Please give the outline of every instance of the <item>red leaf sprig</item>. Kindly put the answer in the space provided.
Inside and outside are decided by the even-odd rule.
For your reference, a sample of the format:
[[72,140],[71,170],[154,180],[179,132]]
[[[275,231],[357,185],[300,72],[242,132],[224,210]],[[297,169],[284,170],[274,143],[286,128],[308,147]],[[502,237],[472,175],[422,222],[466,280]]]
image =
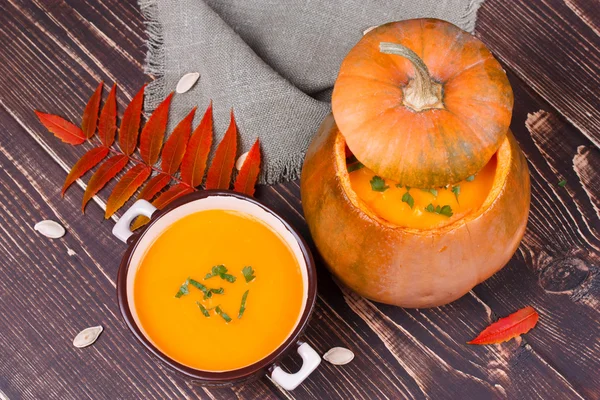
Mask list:
[[[111,217],[139,190],[137,198],[151,201],[159,210],[176,199],[198,189],[202,184],[208,164],[208,159],[213,142],[213,104],[209,104],[199,125],[193,130],[193,121],[196,109],[192,109],[174,128],[165,143],[164,139],[169,115],[169,109],[174,93],[170,93],[154,111],[142,127],[142,113],[145,85],[135,95],[125,110],[119,128],[117,122],[117,84],[113,85],[102,108],[100,108],[104,82],[100,82],[87,103],[82,117],[81,128],[59,116],[35,111],[42,124],[59,139],[66,143],[77,145],[86,141],[95,142],[94,147],[85,153],[74,165],[68,175],[61,190],[61,195],[78,179],[99,164],[98,168],[91,176],[83,197],[82,210],[98,192],[132,163],[134,164],[122,174],[108,197],[105,218]],[[230,188],[237,151],[237,129],[234,114],[231,109],[230,124],[222,140],[217,147],[214,158],[208,170],[205,188],[226,189]],[[261,158],[258,139],[248,153],[235,181],[233,190],[252,196],[259,175]],[[148,219],[139,218],[134,222],[133,227],[143,225]],[[135,150],[138,145],[138,138],[140,159],[134,156]],[[117,133],[119,150],[113,147]],[[161,157],[160,166],[155,166]],[[112,152],[112,156],[104,160]]]
[[535,309],[530,305],[508,316],[500,319],[490,325],[485,329],[474,339],[468,342],[468,344],[483,345],[501,343],[526,333],[532,329],[538,322],[539,316]]

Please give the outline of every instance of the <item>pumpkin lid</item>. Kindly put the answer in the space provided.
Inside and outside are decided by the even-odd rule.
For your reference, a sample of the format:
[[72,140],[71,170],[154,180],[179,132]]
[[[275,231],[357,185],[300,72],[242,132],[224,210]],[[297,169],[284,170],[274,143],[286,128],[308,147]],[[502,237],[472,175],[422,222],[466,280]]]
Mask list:
[[366,166],[383,177],[394,180],[405,186],[426,188],[442,186],[458,182],[476,173],[483,168],[500,146],[508,130],[513,108],[513,92],[505,72],[499,63],[480,40],[450,23],[434,19],[414,19],[382,25],[366,34],[347,55],[342,63],[332,96],[332,106],[334,118],[352,153]]

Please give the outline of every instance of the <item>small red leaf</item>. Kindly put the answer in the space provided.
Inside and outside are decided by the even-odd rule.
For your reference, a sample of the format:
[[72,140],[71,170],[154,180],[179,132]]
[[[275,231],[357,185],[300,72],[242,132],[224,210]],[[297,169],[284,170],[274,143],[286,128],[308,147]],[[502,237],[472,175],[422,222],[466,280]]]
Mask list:
[[538,313],[530,305],[508,316],[500,319],[490,325],[485,329],[474,339],[467,344],[473,344],[480,345],[501,343],[526,333],[530,330],[537,324],[539,317]]
[[116,121],[117,117],[116,88],[116,82],[112,87],[100,114],[98,125],[98,134],[102,144],[108,147],[112,145],[114,141],[117,125]]
[[172,178],[171,176],[167,174],[162,173],[155,176],[143,187],[138,196],[138,199],[143,199],[149,201],[159,192],[168,185]]
[[37,111],[35,113],[41,122],[47,129],[63,142],[75,145],[83,143],[86,139],[84,133],[80,128],[63,118],[56,115],[44,113]]
[[174,174],[178,169],[182,161],[192,129],[192,125],[196,107],[194,107],[188,115],[176,126],[163,147],[161,169],[168,174]]
[[[173,201],[182,196],[186,194],[190,193],[194,191],[194,189],[186,184],[181,183],[171,187],[166,191],[164,192],[151,203],[160,210]],[[135,230],[142,226],[146,224],[149,220],[146,216],[141,216],[136,218],[132,224],[130,229]]]
[[137,145],[143,105],[144,93],[146,85],[144,85],[134,97],[127,107],[123,115],[119,132],[119,146],[126,155],[130,155],[134,152]]
[[84,134],[87,139],[91,138],[95,133],[97,126],[98,119],[98,115],[100,104],[102,94],[103,82],[101,81],[93,94],[90,98],[85,108],[82,119],[81,127]]
[[105,158],[109,151],[108,147],[101,146],[92,149],[85,153],[76,163],[72,168],[67,177],[64,184],[61,193],[63,197],[67,189],[70,185]]
[[150,175],[152,171],[152,168],[143,164],[137,164],[131,168],[124,174],[116,185],[108,199],[105,214],[105,219],[110,218],[118,209],[122,207],[125,203],[147,179]]
[[164,139],[164,136],[167,124],[170,103],[173,96],[173,91],[167,97],[155,110],[146,123],[141,133],[140,144],[140,154],[144,162],[145,162],[149,165],[154,165],[158,160]]
[[88,184],[83,197],[82,206],[82,211],[84,211],[86,205],[93,196],[101,189],[119,172],[125,167],[129,160],[129,157],[125,155],[116,155],[105,161],[92,176]]
[[234,184],[234,190],[238,192],[252,196],[255,191],[255,187],[260,171],[261,156],[259,140],[258,138],[250,150],[242,166]]
[[217,147],[214,158],[208,172],[206,183],[206,189],[229,189],[233,167],[234,166],[237,147],[237,130],[234,115],[232,109],[231,114],[230,124],[222,140]]
[[207,159],[212,145],[213,131],[213,124],[212,101],[211,101],[200,123],[194,131],[189,141],[181,166],[181,177],[182,181],[194,187],[199,186],[202,182],[205,172]]

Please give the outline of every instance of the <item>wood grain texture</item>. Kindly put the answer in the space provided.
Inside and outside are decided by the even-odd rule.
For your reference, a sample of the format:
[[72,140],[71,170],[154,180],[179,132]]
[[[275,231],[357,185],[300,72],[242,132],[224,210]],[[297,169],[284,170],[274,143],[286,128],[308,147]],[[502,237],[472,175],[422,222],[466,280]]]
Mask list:
[[600,23],[600,7],[596,0],[549,0],[521,1],[487,0],[479,12],[475,33],[503,63],[520,77],[538,94],[593,142],[596,146],[600,146],[600,76],[600,38],[598,27]]
[[[141,72],[145,55],[143,22],[135,1],[104,0],[99,2],[68,0],[21,2],[12,0],[0,3],[0,106],[0,200],[3,206],[0,217],[0,388],[10,399],[99,399],[126,398],[353,399],[558,398],[563,399],[600,398],[600,384],[596,377],[600,367],[599,280],[598,150],[581,132],[590,122],[558,101],[538,75],[525,75],[524,56],[503,55],[515,91],[516,104],[512,127],[529,161],[532,175],[533,201],[529,227],[520,251],[502,271],[449,306],[425,310],[408,310],[375,304],[337,285],[319,262],[318,302],[305,339],[321,354],[335,346],[349,347],[357,357],[345,367],[324,363],[294,392],[283,391],[267,378],[240,387],[215,389],[199,387],[167,370],[139,347],[120,319],[114,291],[117,266],[126,246],[111,237],[112,221],[103,221],[105,202],[115,181],[102,190],[83,216],[78,209],[89,173],[61,199],[60,186],[72,164],[92,145],[71,146],[60,143],[42,128],[31,111],[35,108],[64,115],[77,125],[85,104],[98,82],[119,83],[118,106],[120,116],[133,95],[149,79]],[[526,305],[533,305],[541,314],[539,326],[519,339],[500,345],[477,347],[464,344],[492,321]],[[298,182],[258,188],[256,196],[288,219],[309,240],[309,233],[302,216]],[[497,0],[488,0],[479,14],[492,48],[504,50],[506,37],[487,30],[507,28],[489,25],[502,9]],[[49,218],[62,222],[69,233],[60,240],[49,240],[31,230],[36,221]],[[94,346],[77,350],[70,344],[75,334],[83,328],[101,323],[106,329]],[[598,24],[593,9],[583,1],[570,0],[569,11],[578,6],[577,14],[590,30]],[[536,0],[516,7],[542,9],[565,7],[561,1]],[[287,357],[282,366],[292,371],[300,367],[298,357]],[[565,20],[558,18],[558,30],[565,29]],[[556,185],[563,177],[568,183],[564,189]],[[576,70],[577,80],[589,77]],[[540,49],[531,57],[546,57]],[[568,92],[574,102],[580,94]],[[515,18],[529,19],[528,12]]]

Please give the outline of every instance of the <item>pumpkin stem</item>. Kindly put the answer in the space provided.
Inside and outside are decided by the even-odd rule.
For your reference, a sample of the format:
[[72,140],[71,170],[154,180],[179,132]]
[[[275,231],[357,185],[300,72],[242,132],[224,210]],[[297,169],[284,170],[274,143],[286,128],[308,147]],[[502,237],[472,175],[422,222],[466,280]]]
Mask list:
[[413,51],[407,47],[399,44],[387,42],[380,42],[380,52],[388,54],[392,54],[401,56],[409,60],[413,65],[415,72],[415,76],[403,89],[403,101],[404,105],[416,111],[420,111],[435,108],[444,108],[442,101],[442,86],[433,80],[424,61]]

